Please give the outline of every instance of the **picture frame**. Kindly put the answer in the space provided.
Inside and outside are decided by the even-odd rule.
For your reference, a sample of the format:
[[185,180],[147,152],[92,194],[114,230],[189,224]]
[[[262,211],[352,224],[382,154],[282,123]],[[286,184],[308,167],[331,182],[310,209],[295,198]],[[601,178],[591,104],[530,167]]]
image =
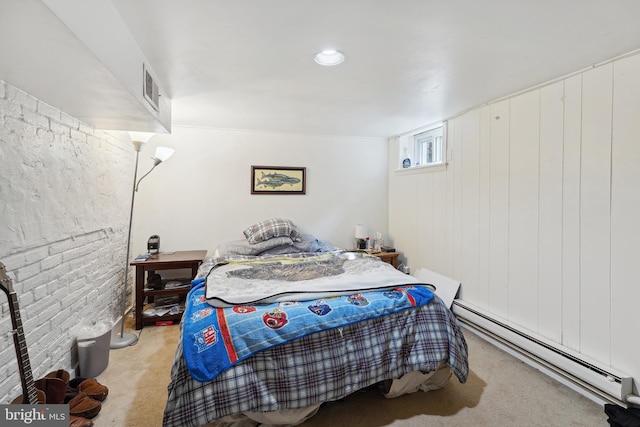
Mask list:
[[306,194],[306,167],[266,166],[259,166],[251,165],[251,194],[284,195],[302,195]]

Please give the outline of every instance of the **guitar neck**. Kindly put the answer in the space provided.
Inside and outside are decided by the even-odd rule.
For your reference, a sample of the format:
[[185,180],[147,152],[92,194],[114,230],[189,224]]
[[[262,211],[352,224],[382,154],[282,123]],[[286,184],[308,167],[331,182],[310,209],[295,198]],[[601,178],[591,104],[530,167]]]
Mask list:
[[17,294],[13,291],[8,294],[12,325],[14,330],[13,333],[14,344],[18,360],[18,364],[20,373],[23,393],[23,403],[34,404],[39,403],[39,400],[33,377],[28,355],[26,341],[24,335],[20,313],[18,306]]

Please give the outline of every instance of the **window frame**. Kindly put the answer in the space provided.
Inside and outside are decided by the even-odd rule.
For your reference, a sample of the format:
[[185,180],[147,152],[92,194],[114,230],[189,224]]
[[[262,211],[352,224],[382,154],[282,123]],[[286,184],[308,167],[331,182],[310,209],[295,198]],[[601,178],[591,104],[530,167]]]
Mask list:
[[[401,172],[416,171],[420,170],[425,171],[438,171],[446,169],[447,161],[447,140],[446,136],[447,132],[446,121],[438,122],[399,136],[398,139],[398,165],[396,171]],[[418,142],[417,137],[424,134],[431,133],[436,129],[441,129],[440,135],[432,135],[436,138],[441,138],[440,149],[441,161],[427,163],[425,164],[421,162],[417,166],[415,160],[417,155],[424,154],[424,151],[420,151],[417,146]],[[411,152],[411,166],[407,167],[403,167],[403,161],[407,156]]]

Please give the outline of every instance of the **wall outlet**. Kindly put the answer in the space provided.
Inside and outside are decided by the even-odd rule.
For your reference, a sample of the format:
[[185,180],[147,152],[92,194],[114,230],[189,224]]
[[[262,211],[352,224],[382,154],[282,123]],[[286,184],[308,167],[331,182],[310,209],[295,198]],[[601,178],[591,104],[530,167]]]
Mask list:
[[403,272],[406,274],[411,274],[411,271],[409,266],[404,266],[403,268]]

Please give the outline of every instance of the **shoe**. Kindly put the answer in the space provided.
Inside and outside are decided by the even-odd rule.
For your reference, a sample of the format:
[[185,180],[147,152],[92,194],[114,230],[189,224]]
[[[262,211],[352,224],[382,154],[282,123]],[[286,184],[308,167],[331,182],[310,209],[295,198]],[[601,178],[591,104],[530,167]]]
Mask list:
[[73,416],[86,418],[89,419],[94,418],[101,411],[101,403],[89,397],[85,393],[79,392],[70,399],[65,398],[65,403],[69,404],[69,414]]
[[45,402],[48,404],[62,404],[64,403],[68,385],[59,378],[47,377],[36,380],[34,383],[36,388],[36,389],[42,391],[45,396]]
[[46,404],[63,404],[66,396],[70,375],[66,370],[60,369],[48,373],[42,378],[35,381],[35,385],[38,390],[42,390],[45,394]]
[[72,416],[74,415],[70,416],[70,422],[69,426],[72,427],[90,427],[94,426],[94,423],[90,420],[86,418],[74,416]]
[[44,378],[56,378],[61,380],[66,384],[68,384],[70,379],[70,374],[66,370],[60,369],[59,370],[53,371],[48,373]]
[[109,391],[107,387],[99,383],[96,379],[92,378],[87,379],[82,377],[77,377],[69,382],[69,387],[75,391],[84,393],[91,398],[95,400],[102,401],[107,397]]

